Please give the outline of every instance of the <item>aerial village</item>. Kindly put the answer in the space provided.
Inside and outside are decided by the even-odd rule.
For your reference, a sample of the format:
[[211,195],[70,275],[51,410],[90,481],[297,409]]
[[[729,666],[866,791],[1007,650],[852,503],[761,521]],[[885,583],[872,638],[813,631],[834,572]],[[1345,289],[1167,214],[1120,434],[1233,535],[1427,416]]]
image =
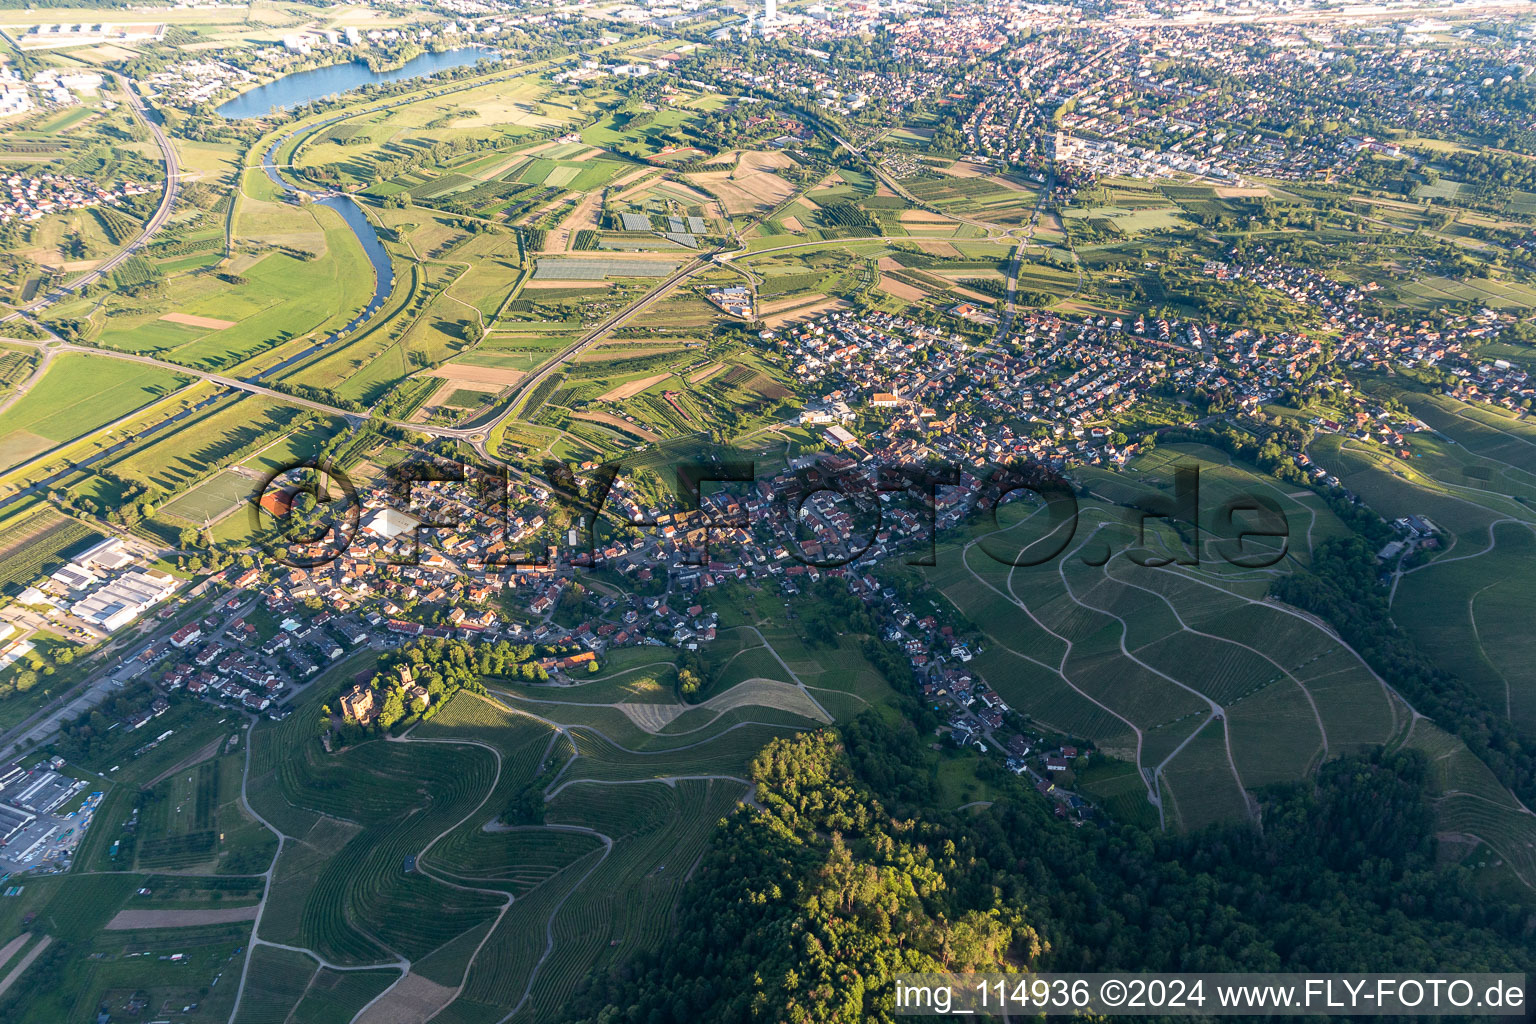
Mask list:
[[[998,337],[971,344],[952,325],[931,326],[894,314],[843,311],[760,335],[765,352],[802,381],[806,400],[795,420],[824,433],[826,451],[793,458],[785,471],[705,496],[696,512],[651,501],[620,473],[604,497],[600,515],[619,527],[595,544],[588,541],[587,516],[552,517],[553,488],[531,480],[490,498],[475,482],[437,484],[404,503],[383,483],[364,491],[358,529],[311,569],[254,561],[199,584],[215,600],[211,612],[128,650],[116,684],[154,683],[129,727],[141,727],[154,717],[153,701],[174,693],[281,717],[291,698],[352,649],[397,647],[425,637],[529,645],[536,651],[533,685],[557,686],[592,671],[612,649],[644,644],[696,650],[714,640],[715,620],[702,598],[712,587],[774,587],[788,596],[832,578],[865,603],[909,657],[912,691],[943,716],[949,741],[983,750],[1031,778],[1077,820],[1092,810],[1058,781],[1086,744],[1032,731],[967,666],[978,642],[932,614],[919,614],[879,579],[879,565],[913,543],[963,523],[984,467],[1021,458],[1068,474],[1081,465],[1122,466],[1139,446],[1117,428],[1143,399],[1213,383],[1235,395],[1240,416],[1285,389],[1348,386],[1326,374],[1304,374],[1319,364],[1319,346],[1302,335],[1261,333],[1145,316],[1132,321],[1024,311]],[[1536,393],[1522,371],[1465,357],[1463,344],[1510,327],[1508,318],[1487,311],[1443,324],[1390,322],[1359,312],[1357,290],[1263,258],[1206,267],[1208,274],[1245,278],[1316,307],[1339,339],[1334,357],[1348,363],[1432,366],[1454,375],[1458,396],[1517,408]],[[146,570],[121,545],[109,543],[78,556],[30,600],[78,629],[111,635],[164,621],[176,612],[175,582]],[[928,459],[961,469],[961,486],[940,492],[932,529],[910,510],[884,508],[880,528],[864,536],[845,507],[810,495],[816,481],[839,474],[872,487],[877,468]],[[1405,456],[1422,424],[1353,396],[1351,418],[1315,421],[1314,428],[1369,439]],[[375,725],[384,696],[352,684],[338,698],[343,715],[360,725]],[[581,586],[582,571],[596,566],[615,571],[634,583],[626,595],[598,594]],[[1401,540],[1384,560],[1436,540],[1432,522],[1398,523]],[[1337,482],[1296,451],[1295,461],[1319,489],[1342,491]],[[261,506],[279,519],[292,510],[291,495],[265,495]],[[405,689],[416,706],[429,706],[436,694]],[[596,466],[578,468],[582,487]]]

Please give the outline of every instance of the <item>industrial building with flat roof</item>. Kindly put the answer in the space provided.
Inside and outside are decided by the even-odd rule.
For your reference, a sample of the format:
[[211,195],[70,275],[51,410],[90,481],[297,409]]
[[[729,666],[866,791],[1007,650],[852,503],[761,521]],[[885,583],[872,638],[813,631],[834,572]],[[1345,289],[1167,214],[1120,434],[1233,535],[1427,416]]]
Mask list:
[[0,802],[22,810],[48,815],[67,802],[72,795],[84,787],[86,783],[47,769],[40,769],[11,780],[0,791]]
[[131,564],[134,556],[124,549],[122,538],[113,537],[104,540],[71,559],[76,565],[113,570],[121,569]]
[[173,576],[153,570],[132,570],[113,580],[74,604],[70,610],[77,617],[108,632],[112,632],[133,621],[151,607],[166,599],[176,589],[177,583]]
[[6,843],[18,833],[36,820],[36,815],[10,806],[0,805],[0,844]]

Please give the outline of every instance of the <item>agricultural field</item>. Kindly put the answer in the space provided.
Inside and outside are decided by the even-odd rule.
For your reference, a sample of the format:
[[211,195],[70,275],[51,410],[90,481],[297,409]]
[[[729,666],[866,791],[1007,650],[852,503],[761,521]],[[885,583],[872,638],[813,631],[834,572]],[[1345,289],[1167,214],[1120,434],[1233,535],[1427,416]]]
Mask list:
[[33,372],[35,364],[35,356],[26,350],[17,348],[0,347],[0,395],[14,388],[30,377]]
[[[1062,559],[1037,568],[1012,568],[1020,552],[1050,539],[1030,519],[940,550],[937,568],[923,575],[992,642],[975,661],[1009,704],[1056,732],[1093,739],[1100,749],[1137,768],[1143,780],[1142,796],[1162,817],[1189,828],[1247,813],[1248,793],[1270,783],[1305,777],[1322,758],[1388,741],[1401,724],[1388,691],[1355,653],[1309,619],[1262,601],[1264,570],[1144,568],[1119,555],[1098,569],[1099,551],[1123,552],[1127,533],[1114,519],[1115,505],[1094,503]],[[1292,527],[1289,543],[1299,558],[1336,528],[1329,513],[1297,504],[1271,487]],[[1266,486],[1236,465],[1202,475],[1205,486]],[[1135,467],[1146,478],[1166,468],[1177,454],[1161,449],[1156,458]],[[1129,502],[1142,481],[1115,482]]]
[[46,507],[12,517],[5,524],[5,539],[0,545],[0,586],[8,587],[25,586],[49,572],[77,550],[88,546],[88,542],[99,536],[87,525]]
[[[181,705],[160,719],[177,737],[136,758],[120,747],[101,751],[122,766],[104,786],[98,821],[79,850],[81,871],[43,879],[28,878],[0,911],[0,947],[32,938],[31,947],[46,966],[31,969],[54,971],[61,982],[23,1004],[17,1019],[30,1023],[93,1016],[109,1005],[113,1014],[126,1013],[129,1000],[142,995],[158,1012],[198,1005],[185,1019],[201,1022],[227,1020],[235,1005],[235,987],[216,983],[237,970],[264,883],[250,872],[262,870],[276,848],[256,833],[238,808],[241,756],[208,759],[229,737],[202,710]],[[148,861],[167,864],[167,874],[132,870],[139,853]],[[149,826],[142,834],[127,826],[130,821]]]
[[[712,422],[728,420],[744,431],[772,420],[793,392],[754,360],[711,367],[699,341],[684,339],[669,343],[660,336],[642,345],[639,341],[596,350],[590,359],[579,359],[565,376],[552,376],[530,393],[519,414],[528,423],[559,429],[587,451],[614,456],[640,442],[697,436]],[[675,324],[674,329],[687,334],[687,325]]]
[[[678,741],[649,749],[616,746],[580,724],[582,716],[567,718],[571,741],[519,694],[500,700],[462,694],[400,744],[374,741],[331,756],[295,720],[259,728],[252,740],[251,806],[286,837],[259,938],[304,947],[340,965],[388,964],[395,949],[414,963],[410,976],[368,971],[388,985],[446,1003],[461,980],[467,1002],[495,1002],[527,990],[540,977],[539,1000],[569,990],[594,964],[611,962],[651,943],[716,817],[729,810],[745,791],[740,776],[764,733],[739,732],[668,754]],[[217,784],[221,761],[160,783],[171,806],[185,798],[165,831],[184,827],[165,856],[188,856],[209,775]],[[279,984],[273,958],[287,951],[259,945],[250,965],[259,1007],[298,1006],[313,965],[294,959],[301,976]],[[547,805],[540,824],[502,823],[498,810],[537,779]],[[644,696],[653,688],[627,669],[596,684],[630,696]],[[548,927],[555,940],[542,957],[523,952]],[[664,771],[691,777],[687,782],[646,782]],[[579,710],[560,704],[540,709],[557,713]],[[400,872],[407,855],[417,865]]]
[[125,296],[105,309],[98,341],[105,347],[159,358],[204,370],[223,370],[250,359],[273,345],[345,324],[362,308],[372,287],[372,272],[356,240],[336,212],[313,204],[303,210],[270,204],[244,203],[234,225],[241,236],[259,240],[255,252],[238,256],[219,272],[172,276],[160,284],[166,294],[149,304]]
[[951,217],[976,219],[999,224],[1012,224],[1026,221],[1035,208],[1036,196],[1035,190],[1025,183],[989,175],[975,175],[965,176],[943,175],[936,178],[906,184],[907,191],[923,204]]
[[[646,19],[595,7],[523,15],[275,2],[234,8],[0,10],[11,43],[0,180],[0,762],[75,778],[56,833],[0,855],[0,1022],[138,1020],[200,1024],[551,1024],[628,1019],[886,1020],[891,968],[1020,969],[1529,970],[1536,870],[1536,649],[1526,628],[1536,569],[1536,122],[1530,117],[1531,17],[1512,10],[1308,10],[1305,17],[1152,23],[1112,1],[1094,22],[1034,4],[1027,28],[991,5],[797,12],[781,27],[728,9]],[[293,107],[227,118],[219,106],[242,89],[296,89]],[[1077,511],[1059,519],[1023,481],[1060,483]],[[139,605],[140,568],[169,574],[172,597]],[[905,488],[888,467],[932,469],[945,483]],[[1339,114],[1341,94],[1377,96],[1366,121]],[[107,538],[89,572],[59,568]]]
[[717,170],[713,169],[686,174],[685,178],[692,185],[718,199],[726,212],[731,217],[763,213],[794,194],[795,188],[780,172],[794,163],[785,154],[754,151],[744,151],[734,155],[734,162]]
[[[371,185],[376,188],[394,176],[381,175],[397,152],[426,140],[446,142],[481,139],[492,148],[511,150],[542,131],[563,126],[579,116],[579,112],[537,75],[526,75],[510,85],[503,82],[468,89],[437,101],[416,102],[388,111],[368,114],[345,121],[345,135],[338,125],[312,137],[299,147],[295,163],[301,174],[321,168],[339,175],[339,180],[351,186]],[[471,166],[471,173],[456,172],[469,180],[462,188],[474,187],[476,170],[490,178],[495,164],[487,168]],[[445,192],[457,186],[452,181],[425,191]]]
[[191,379],[154,367],[118,363],[103,357],[66,352],[54,358],[44,376],[24,395],[0,414],[0,469],[9,469],[51,449],[87,435],[189,384]]
[[1536,497],[1528,427],[1521,421],[1505,422],[1474,407],[1445,398],[1398,391],[1399,397],[1434,430],[1414,439],[1414,458],[1407,464],[1360,442],[1326,438],[1318,450],[1387,516],[1424,515],[1445,533],[1444,541],[1425,561],[1405,567],[1391,588],[1391,615],[1437,659],[1456,665],[1458,675],[1506,720],[1524,728],[1536,712],[1536,681],[1529,677],[1525,630],[1518,623],[1533,552],[1532,530],[1536,522],[1526,503]]

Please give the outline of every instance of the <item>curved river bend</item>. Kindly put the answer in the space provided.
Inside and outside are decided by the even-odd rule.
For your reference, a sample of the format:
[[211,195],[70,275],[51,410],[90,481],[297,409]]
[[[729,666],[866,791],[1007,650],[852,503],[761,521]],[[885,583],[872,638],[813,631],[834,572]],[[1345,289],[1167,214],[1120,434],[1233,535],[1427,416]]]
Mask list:
[[[275,106],[284,109],[332,97],[365,84],[423,77],[451,68],[470,65],[496,55],[493,51],[475,45],[436,53],[421,54],[394,71],[374,72],[358,61],[295,73],[245,93],[217,108],[217,112],[229,118],[259,117]],[[262,169],[274,185],[286,193],[308,195],[318,204],[335,210],[356,236],[372,268],[375,280],[373,294],[360,313],[342,328],[252,377],[252,382],[263,380],[305,359],[349,333],[377,312],[391,293],[395,279],[389,256],[372,224],[354,199],[344,194],[305,189],[282,176],[276,161],[277,151],[301,132],[309,133],[353,115],[347,113],[291,132],[275,141],[262,156]],[[377,109],[399,105],[391,102]]]
[[[217,112],[231,119],[265,115],[272,106],[291,106],[333,96],[368,83],[426,76],[448,68],[467,65],[496,55],[494,51],[472,45],[435,54],[424,54],[392,72],[374,73],[360,62],[299,72],[242,95],[217,108]],[[360,313],[344,327],[245,381],[256,384],[284,369],[310,357],[360,325],[381,307],[393,288],[394,276],[389,257],[375,230],[357,202],[348,196],[306,190],[282,178],[275,161],[276,150],[296,135],[344,119],[345,115],[292,132],[279,139],[263,154],[262,169],[276,186],[287,193],[304,193],[336,211],[356,235],[372,267],[375,278],[374,294]],[[42,491],[80,469],[86,469],[201,412],[227,396],[220,391],[160,421],[150,424],[79,460],[0,499],[0,509]]]
[[384,304],[393,288],[394,276],[391,261],[375,229],[356,200],[347,195],[317,192],[299,187],[283,177],[276,163],[276,151],[300,132],[307,132],[333,122],[327,121],[315,126],[309,126],[281,137],[270,146],[262,158],[262,170],[277,187],[285,192],[310,196],[316,204],[335,210],[347,224],[358,240],[372,268],[375,281],[373,294],[359,314],[341,328],[315,343],[277,363],[251,378],[253,382],[266,378],[310,357],[317,351],[349,333],[369,318]]

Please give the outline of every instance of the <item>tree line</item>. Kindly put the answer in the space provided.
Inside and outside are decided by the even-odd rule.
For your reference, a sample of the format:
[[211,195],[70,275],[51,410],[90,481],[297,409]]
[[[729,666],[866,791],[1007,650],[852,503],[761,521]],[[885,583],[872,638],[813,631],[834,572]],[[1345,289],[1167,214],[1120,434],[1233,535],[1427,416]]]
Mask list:
[[1327,763],[1312,782],[1262,790],[1263,830],[1237,823],[1186,836],[1156,835],[1133,826],[1071,828],[1008,771],[989,764],[993,805],[973,814],[943,808],[922,733],[869,712],[844,727],[772,742],[751,765],[758,809],[743,805],[725,821],[682,894],[673,931],[659,947],[588,981],[570,1003],[564,1020],[584,1024],[659,1024],[697,1020],[815,1022],[894,1021],[893,975],[918,970],[1386,971],[1529,970],[1529,900],[1485,895],[1463,867],[1437,867],[1427,761],[1415,752],[1356,754]]

